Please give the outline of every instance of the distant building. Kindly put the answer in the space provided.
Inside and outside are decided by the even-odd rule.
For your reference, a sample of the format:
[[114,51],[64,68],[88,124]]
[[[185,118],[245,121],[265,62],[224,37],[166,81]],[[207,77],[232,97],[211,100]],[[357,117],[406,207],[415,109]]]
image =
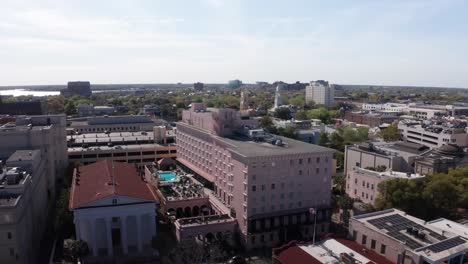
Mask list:
[[142,108],[141,108],[139,113],[140,115],[157,116],[161,116],[161,110],[159,106],[157,105],[146,105]]
[[74,170],[69,206],[73,213],[76,235],[76,239],[86,241],[93,257],[106,256],[140,254],[151,249],[152,238],[156,236],[156,212],[158,201],[154,189],[144,181],[135,167],[131,164],[104,160],[93,164],[80,167]]
[[430,222],[425,221],[409,215],[402,211],[395,209],[390,209],[382,211],[355,216],[350,219],[349,236],[360,245],[364,246],[367,250],[371,250],[376,252],[394,263],[418,263],[429,264],[452,263],[466,263],[467,260],[465,254],[468,250],[468,242],[466,235],[468,232],[468,228],[445,219],[441,219]]
[[65,96],[66,97],[77,96],[86,97],[86,98],[91,96],[92,92],[91,90],[91,86],[89,81],[79,81],[75,82],[68,82],[67,88],[64,90],[60,90],[61,95]]
[[0,98],[0,115],[39,115],[43,114],[43,111],[42,106],[40,101],[17,102],[2,102],[1,96]]
[[123,116],[101,116],[82,118],[73,119],[69,120],[70,123],[69,128],[73,129],[74,132],[83,133],[115,132],[121,132],[144,131],[152,131],[154,126],[157,125],[150,116],[142,115],[127,115]]
[[204,84],[200,82],[196,82],[195,84],[194,82],[193,88],[194,86],[194,90],[199,91],[203,90],[204,88]]
[[286,86],[283,84],[278,84],[276,88],[276,91],[275,95],[274,104],[273,108],[276,109],[281,106],[283,105],[283,101],[281,95],[281,90]]
[[372,128],[373,127],[378,127],[383,124],[390,124],[399,119],[400,118],[393,113],[372,113],[361,111],[353,112],[349,111],[345,113],[344,118],[345,119],[350,122],[354,122],[358,124],[365,125],[366,125]]
[[292,241],[280,247],[273,249],[273,264],[321,264],[325,263],[329,264],[348,263],[379,264],[394,264],[392,262],[373,251],[353,241],[340,238],[335,239],[331,238],[327,238],[314,244],[311,242],[302,242]]
[[238,88],[242,86],[242,81],[235,79],[237,80],[231,80],[228,82],[228,86],[231,88]]
[[381,112],[404,113],[408,112],[409,108],[407,104],[391,103],[387,103],[383,104],[363,104],[362,107],[363,110]]
[[83,117],[91,116],[96,115],[96,116],[105,115],[111,115],[115,113],[115,108],[111,106],[94,106],[91,104],[81,103],[77,105],[77,110],[78,116]]
[[379,172],[367,169],[363,169],[358,167],[353,167],[353,169],[347,172],[346,183],[346,192],[351,198],[359,200],[362,202],[373,205],[375,203],[375,199],[379,196],[378,185],[382,182],[387,180],[400,178],[403,179],[411,179],[411,180],[424,178],[424,175],[388,170],[383,172]]
[[330,107],[334,105],[335,104],[334,99],[334,86],[329,84],[327,81],[319,80],[317,81],[312,81],[305,89],[305,95],[306,103],[314,102],[316,104],[320,104],[325,106],[326,107]]

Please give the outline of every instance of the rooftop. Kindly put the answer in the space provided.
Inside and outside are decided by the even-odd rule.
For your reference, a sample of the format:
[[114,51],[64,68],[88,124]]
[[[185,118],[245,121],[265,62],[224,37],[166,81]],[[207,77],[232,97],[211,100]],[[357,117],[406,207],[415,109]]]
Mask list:
[[86,206],[95,201],[112,196],[122,196],[139,199],[147,201],[157,201],[156,196],[151,186],[142,179],[134,166],[130,164],[121,162],[116,162],[106,159],[92,164],[80,167],[74,171],[72,187],[70,197],[70,201],[69,205],[71,209],[75,209]]
[[31,161],[34,160],[35,157],[40,154],[40,150],[17,150],[8,158],[7,162],[27,161]]
[[366,175],[370,175],[375,176],[381,178],[394,178],[415,179],[420,179],[425,177],[424,175],[408,173],[404,172],[392,171],[379,172],[361,168],[357,167],[353,167],[353,169],[356,173]]
[[127,145],[107,146],[85,147],[72,147],[68,148],[68,153],[72,152],[101,151],[122,150],[136,150],[153,148],[154,149],[158,147],[174,147],[177,145],[173,144],[164,145],[153,143],[151,144],[143,144]]
[[373,263],[384,264],[390,264],[392,262],[372,251],[367,249],[353,241],[342,239],[337,239],[329,238],[315,244],[309,243],[305,243],[291,242],[279,248],[273,249],[274,258],[283,264],[292,264],[301,263],[316,264],[325,263],[330,264],[349,263],[341,261],[344,259],[355,261],[350,263],[362,263],[369,264]]
[[361,215],[353,217],[354,220],[362,223],[367,227],[379,233],[384,234],[401,243],[414,252],[433,260],[438,260],[451,255],[460,250],[468,250],[468,241],[456,233],[448,232],[443,229],[439,229],[437,226],[428,224],[423,220],[410,216],[400,210],[392,209],[383,211]]

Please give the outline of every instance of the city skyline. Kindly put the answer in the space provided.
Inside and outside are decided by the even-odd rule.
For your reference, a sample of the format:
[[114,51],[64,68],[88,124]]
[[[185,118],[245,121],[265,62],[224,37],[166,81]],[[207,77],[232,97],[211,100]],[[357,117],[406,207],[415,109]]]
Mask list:
[[468,78],[464,72],[468,62],[466,20],[463,10],[467,10],[468,4],[463,1],[363,1],[348,3],[344,1],[323,2],[297,1],[284,3],[260,1],[253,3],[245,1],[212,0],[183,2],[147,1],[54,1],[8,0],[2,3],[0,30],[0,46],[2,78],[0,85],[30,85],[61,84],[71,80],[88,80],[94,83],[189,83],[200,81],[211,83],[224,83],[231,79],[240,79],[246,83],[281,80],[289,82],[325,79],[333,83],[356,84],[468,87]]

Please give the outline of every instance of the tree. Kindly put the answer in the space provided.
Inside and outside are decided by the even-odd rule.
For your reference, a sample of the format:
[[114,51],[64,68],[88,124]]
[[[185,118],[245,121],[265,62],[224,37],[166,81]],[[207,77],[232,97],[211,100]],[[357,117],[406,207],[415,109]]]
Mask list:
[[344,140],[340,133],[335,131],[335,132],[332,133],[330,137],[330,146],[335,149],[337,150],[344,151]]
[[320,133],[320,136],[317,142],[318,145],[325,146],[329,144],[330,142],[330,140],[327,132],[324,131]]
[[378,134],[378,136],[382,137],[385,141],[395,141],[400,139],[400,135],[399,133],[397,124],[393,123],[395,124],[392,124],[386,128],[381,130]]
[[66,102],[66,98],[64,96],[58,95],[60,96],[49,96],[47,99],[47,109],[48,113],[55,114],[65,113],[64,112]]
[[300,108],[304,108],[305,104],[305,96],[303,95],[298,95],[294,97],[289,100],[289,103],[296,106]]
[[320,107],[320,108],[308,110],[307,113],[307,118],[310,119],[320,119],[323,123],[328,124],[332,123],[331,122],[331,117],[330,113],[326,108],[322,107]]
[[276,108],[275,113],[275,117],[285,120],[290,120],[292,117],[290,109],[285,107],[278,107],[280,108]]
[[259,122],[259,126],[262,128],[263,128],[267,130],[271,128],[272,126],[273,128],[273,122],[271,118],[272,117],[267,116],[263,116],[265,117],[260,118]]
[[73,241],[70,248],[72,258],[75,260],[78,260],[85,256],[87,256],[89,253],[89,248],[86,242],[81,240],[73,240]]
[[298,120],[305,120],[309,119],[307,117],[307,113],[304,111],[299,111],[298,113],[297,111],[295,118]]

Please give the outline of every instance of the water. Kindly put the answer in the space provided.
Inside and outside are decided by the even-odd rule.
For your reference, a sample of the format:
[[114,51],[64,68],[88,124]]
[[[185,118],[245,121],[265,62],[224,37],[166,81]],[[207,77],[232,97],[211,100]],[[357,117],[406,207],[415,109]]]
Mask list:
[[37,91],[33,90],[17,89],[13,89],[11,90],[0,90],[0,95],[5,96],[15,96],[13,97],[22,96],[37,96],[39,97],[44,96],[48,96],[59,95],[60,93],[60,91]]
[[176,173],[172,172],[158,172],[160,178],[164,180],[165,181],[170,181],[175,179],[176,177]]

